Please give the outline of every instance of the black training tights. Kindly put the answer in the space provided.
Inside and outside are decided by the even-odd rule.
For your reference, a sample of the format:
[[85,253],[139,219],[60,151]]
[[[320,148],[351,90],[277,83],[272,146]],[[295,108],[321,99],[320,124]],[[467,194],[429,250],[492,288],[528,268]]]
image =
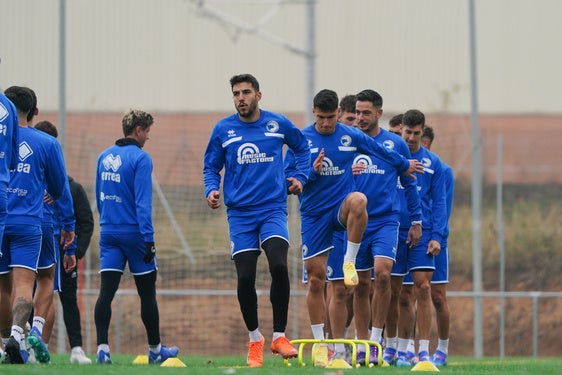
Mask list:
[[[287,319],[290,290],[290,286],[287,265],[288,242],[278,237],[273,237],[264,242],[262,246],[268,259],[269,269],[272,279],[270,291],[270,301],[272,305],[273,315],[273,326],[274,332],[284,332],[287,324]],[[256,251],[249,251],[236,254],[234,260],[237,272],[238,281],[237,294],[243,318],[248,330],[252,331],[258,328],[258,307],[257,296],[255,286],[257,262],[260,253]]]
[[[149,345],[153,346],[160,344],[159,319],[159,312],[156,297],[156,289],[155,285],[157,272],[155,271],[148,274],[138,275],[134,276],[137,292],[140,298],[141,304],[141,318],[146,330]],[[97,344],[108,344],[108,332],[112,313],[111,304],[120,283],[121,273],[113,271],[105,271],[101,273],[101,283],[99,296],[95,306],[95,320],[97,336]]]

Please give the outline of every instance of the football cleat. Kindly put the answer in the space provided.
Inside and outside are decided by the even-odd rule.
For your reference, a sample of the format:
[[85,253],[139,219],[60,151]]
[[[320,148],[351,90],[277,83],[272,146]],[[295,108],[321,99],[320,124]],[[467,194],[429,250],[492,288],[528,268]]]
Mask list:
[[406,352],[398,352],[395,364],[396,364],[397,367],[410,367],[413,365],[407,357]]
[[262,336],[260,341],[252,342],[253,341],[248,342],[248,348],[247,363],[248,367],[259,367],[263,366],[263,352],[265,341],[264,337]]
[[328,346],[325,344],[314,344],[313,349],[312,348],[313,352],[314,361],[313,365],[319,367],[326,367],[328,364],[329,359],[328,356]]
[[443,352],[439,350],[436,350],[431,360],[431,361],[436,367],[446,366],[447,364],[448,355]]
[[343,263],[344,283],[346,287],[352,287],[358,285],[358,275],[356,271],[355,265],[352,261],[348,261]]
[[11,336],[8,341],[5,345],[5,355],[2,363],[7,364],[22,364],[27,363],[28,359],[28,355],[26,350],[21,348],[19,344],[15,338]]
[[179,352],[179,348],[175,346],[169,347],[169,348],[161,344],[161,348],[159,353],[151,352],[153,351],[149,350],[148,359],[149,364],[159,364],[163,362],[169,358],[176,358]]
[[70,357],[70,363],[73,364],[90,364],[92,363],[91,359],[87,357],[82,348],[78,347],[72,349]]
[[96,363],[99,364],[112,364],[112,361],[110,357],[110,353],[102,350],[98,350],[96,357]]
[[294,358],[298,356],[298,352],[297,351],[286,337],[282,336],[283,337],[279,337],[272,342],[270,347],[272,354],[281,354],[284,359]]
[[28,345],[34,350],[35,357],[39,363],[46,363],[50,362],[50,354],[45,344],[42,339],[42,335],[36,327],[32,327],[32,328],[27,338]]

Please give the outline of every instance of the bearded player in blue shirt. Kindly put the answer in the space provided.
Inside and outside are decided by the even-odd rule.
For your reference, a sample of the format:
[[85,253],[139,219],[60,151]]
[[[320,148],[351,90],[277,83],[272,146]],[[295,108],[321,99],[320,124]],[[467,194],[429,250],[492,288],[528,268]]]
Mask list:
[[[356,191],[352,170],[352,165],[357,152],[376,155],[384,160],[397,170],[413,178],[413,172],[421,172],[421,164],[416,161],[409,161],[398,153],[387,149],[357,129],[337,122],[338,100],[337,94],[333,90],[324,89],[317,93],[313,101],[313,111],[315,123],[302,130],[308,139],[311,154],[314,159],[312,172],[300,198],[302,244],[302,254],[308,279],[307,305],[314,339],[323,339],[325,310],[324,286],[327,266],[327,256],[333,248],[333,231],[347,231],[348,239],[343,261],[344,283],[348,286],[357,286],[358,278],[355,268],[355,260],[368,219],[366,208],[368,200],[363,193]],[[327,345],[318,345],[316,349],[316,365],[327,365]],[[344,344],[336,344],[332,360],[341,359],[345,356]],[[285,162],[286,170],[290,171],[293,164],[292,153],[288,150]],[[342,338],[343,332],[334,332],[336,327],[332,326],[334,338]]]
[[[391,272],[396,256],[401,204],[396,183],[398,179],[404,188],[407,206],[403,208],[410,213],[410,222],[403,226],[410,226],[408,233],[408,242],[411,247],[416,246],[422,236],[421,223],[422,218],[420,198],[418,194],[416,181],[396,171],[391,165],[375,156],[358,154],[353,162],[364,165],[362,172],[355,177],[357,189],[365,194],[368,198],[367,210],[369,219],[361,244],[356,263],[360,282],[355,289],[355,315],[357,338],[381,343],[384,324],[387,316],[391,298]],[[379,127],[379,120],[383,112],[383,99],[375,90],[366,89],[357,94],[356,111],[358,128],[382,145],[399,153],[408,159],[412,158],[406,142],[399,136]],[[357,362],[364,366],[366,359],[364,350],[357,353]],[[371,274],[374,267],[374,289],[370,303]],[[370,363],[376,363],[377,358],[373,350],[370,356]],[[371,322],[371,332],[369,337],[369,322]]]
[[[420,145],[425,123],[425,116],[421,111],[413,109],[404,113],[403,121],[402,136],[408,145],[413,158],[423,162],[424,172],[418,179],[417,183],[422,206],[422,224],[423,236],[417,246],[410,248],[406,241],[407,230],[403,224],[411,221],[410,213],[402,209],[398,251],[395,264],[392,271],[393,297],[396,303],[400,294],[402,279],[409,271],[412,276],[414,285],[413,289],[414,297],[417,302],[417,329],[416,334],[419,339],[418,357],[420,361],[430,361],[429,350],[429,339],[432,315],[431,308],[430,284],[435,266],[434,259],[439,253],[441,249],[441,242],[445,235],[446,219],[445,184],[441,161],[437,155]],[[401,296],[399,306],[400,312],[398,316],[398,338],[397,348],[387,345],[383,358],[390,363],[396,358],[396,366],[412,366],[412,361],[407,355],[409,340],[413,325],[413,307],[410,302],[410,298],[405,298]],[[394,333],[396,328],[389,328]],[[405,199],[402,193],[400,199]]]
[[[270,294],[273,312],[273,337],[270,349],[286,358],[296,357],[298,353],[285,336],[290,292],[287,258],[289,243],[287,220],[287,191],[292,194],[299,194],[306,183],[310,168],[310,153],[306,139],[298,128],[285,116],[260,109],[259,105],[262,95],[257,79],[248,73],[231,77],[230,82],[236,113],[219,121],[213,129],[204,157],[204,181],[207,204],[213,209],[220,207],[220,196],[221,170],[225,168],[223,189],[229,227],[231,254],[237,273],[237,294],[243,318],[249,334],[247,365],[251,367],[263,366],[263,351],[265,340],[259,330],[257,299],[255,283],[258,256],[263,248],[267,258],[272,279]],[[295,153],[297,161],[295,171],[286,178],[283,169],[283,148],[285,144]]]
[[[12,86],[9,90],[9,97],[17,107],[20,126],[19,131],[19,163],[12,173],[8,189],[8,217],[2,245],[2,256],[0,262],[0,274],[12,272],[13,282],[12,299],[13,323],[10,337],[6,345],[6,356],[3,362],[18,364],[26,363],[28,359],[23,328],[28,320],[33,306],[32,296],[41,249],[43,205],[44,191],[54,199],[58,199],[62,194],[66,181],[65,166],[61,147],[55,139],[36,129],[27,126],[27,116],[34,106],[34,98],[29,88]],[[43,348],[40,337],[36,337]],[[2,282],[7,281],[3,277]]]

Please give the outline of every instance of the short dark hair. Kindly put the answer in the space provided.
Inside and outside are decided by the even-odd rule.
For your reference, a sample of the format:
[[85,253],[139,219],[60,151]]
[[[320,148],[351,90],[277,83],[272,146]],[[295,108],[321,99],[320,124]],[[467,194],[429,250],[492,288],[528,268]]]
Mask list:
[[383,99],[381,95],[375,91],[370,89],[365,89],[357,94],[357,101],[368,101],[372,103],[374,108],[382,108],[383,104]]
[[58,131],[55,125],[48,121],[42,121],[37,123],[34,127],[35,128],[44,132],[56,138],[58,137]]
[[36,98],[34,101],[34,94],[32,90],[26,87],[18,86],[11,86],[4,91],[6,96],[15,106],[18,112],[26,115],[26,118],[32,110],[36,104]]
[[123,134],[127,136],[133,133],[134,129],[139,126],[145,129],[151,126],[154,122],[152,115],[144,111],[140,110],[130,110],[126,112],[122,120],[122,124]]
[[32,89],[28,88],[33,98],[33,103],[32,107],[26,117],[27,122],[31,122],[33,119],[36,113],[37,109],[37,97],[35,93]]
[[428,138],[430,141],[431,144],[434,140],[435,136],[434,131],[432,126],[426,124],[423,131],[422,138]]
[[422,129],[425,125],[425,118],[424,114],[420,111],[416,109],[412,109],[405,112],[403,118],[402,122],[403,126],[410,127],[414,127],[418,125],[422,125]]
[[336,111],[338,108],[338,97],[336,92],[332,90],[328,89],[323,89],[316,94],[313,100],[313,107],[325,112]]
[[389,120],[389,126],[394,127],[402,124],[403,118],[403,114],[398,114],[394,116]]
[[356,102],[357,100],[356,95],[347,95],[343,97],[342,97],[339,103],[339,107],[342,112],[348,112],[355,113]]
[[233,86],[239,83],[246,82],[250,83],[252,86],[256,91],[260,91],[260,88],[258,80],[252,75],[250,74],[241,74],[231,77],[230,82],[231,88],[232,90]]

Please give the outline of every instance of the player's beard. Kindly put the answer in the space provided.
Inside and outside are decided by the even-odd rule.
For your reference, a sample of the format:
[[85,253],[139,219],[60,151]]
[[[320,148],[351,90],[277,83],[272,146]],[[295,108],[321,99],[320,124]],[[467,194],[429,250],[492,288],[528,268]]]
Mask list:
[[249,103],[243,108],[237,107],[237,113],[238,111],[240,117],[243,118],[249,118],[253,117],[257,109],[257,102],[253,101],[254,102]]

